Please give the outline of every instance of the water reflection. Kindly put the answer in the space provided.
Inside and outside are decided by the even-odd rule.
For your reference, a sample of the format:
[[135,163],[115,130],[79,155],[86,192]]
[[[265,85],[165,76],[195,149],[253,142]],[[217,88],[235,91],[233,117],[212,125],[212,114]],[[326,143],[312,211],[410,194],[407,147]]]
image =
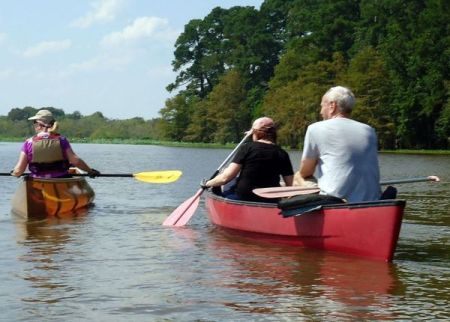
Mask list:
[[[127,179],[108,178],[89,180],[97,195],[95,207],[85,216],[52,219],[40,222],[16,222],[11,220],[9,203],[18,183],[15,178],[5,177],[0,185],[0,192],[5,200],[0,205],[0,242],[2,249],[0,260],[0,300],[2,308],[0,320],[11,321],[164,321],[310,321],[423,320],[443,321],[449,318],[450,241],[450,185],[426,183],[398,185],[399,197],[407,199],[407,206],[393,265],[318,251],[271,245],[229,236],[212,227],[207,219],[202,201],[197,213],[184,229],[162,227],[161,223],[174,209],[196,191],[201,178],[208,177],[231,151],[222,149],[217,150],[144,146],[79,144],[75,147],[81,156],[88,155],[103,172],[123,173],[169,169],[180,169],[184,174],[177,183],[168,185],[151,185]],[[419,177],[436,174],[448,182],[450,178],[450,156],[440,157],[403,156],[381,154],[380,159],[383,180]],[[0,164],[15,164],[20,143],[1,145]],[[292,162],[297,165],[301,154],[295,152],[296,160]]]
[[[262,243],[245,237],[241,237],[219,229],[212,229],[209,234],[207,243],[205,247],[206,255],[214,263],[219,262],[221,267],[215,267],[215,275],[224,277],[213,280],[211,288],[228,289],[238,292],[242,296],[224,297],[222,305],[242,313],[262,313],[271,315],[282,314],[294,314],[298,317],[331,317],[336,311],[348,312],[349,317],[366,320],[395,318],[391,310],[393,295],[403,295],[406,289],[398,277],[397,268],[395,264],[369,260],[321,251],[308,249]],[[196,243],[196,233],[189,229],[180,229],[175,233],[185,242]]]
[[74,246],[78,227],[86,220],[87,209],[73,214],[67,214],[56,217],[50,217],[44,220],[37,221],[25,220],[12,213],[16,230],[16,241],[23,246],[23,251],[18,259],[23,263],[23,267],[22,271],[17,273],[19,277],[28,283],[31,291],[20,299],[24,302],[36,302],[50,304],[59,302],[63,299],[73,297],[69,294],[75,289],[69,284],[71,271],[68,268],[66,262],[70,262],[75,258],[81,256]]

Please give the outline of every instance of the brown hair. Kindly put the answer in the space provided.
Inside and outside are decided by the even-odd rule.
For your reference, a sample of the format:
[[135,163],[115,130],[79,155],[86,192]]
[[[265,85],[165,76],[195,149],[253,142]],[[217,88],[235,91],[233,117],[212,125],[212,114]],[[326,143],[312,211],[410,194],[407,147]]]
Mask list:
[[263,127],[260,129],[255,129],[253,130],[258,140],[261,139],[271,141],[272,143],[276,143],[277,139],[277,134],[276,127],[274,126],[270,127]]

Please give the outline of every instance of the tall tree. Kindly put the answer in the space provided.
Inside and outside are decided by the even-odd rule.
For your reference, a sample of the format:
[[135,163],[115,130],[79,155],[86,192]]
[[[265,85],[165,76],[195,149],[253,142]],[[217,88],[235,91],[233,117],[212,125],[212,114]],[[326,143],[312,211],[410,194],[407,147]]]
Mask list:
[[246,105],[246,92],[240,73],[236,70],[231,70],[222,77],[220,82],[209,95],[206,101],[207,109],[207,120],[215,129],[213,136],[213,141],[223,143],[239,141],[242,137],[243,133],[248,127],[251,119],[250,112]]
[[287,82],[282,86],[278,84],[272,89],[271,87],[265,98],[263,110],[266,114],[274,118],[279,126],[279,137],[280,143],[295,148],[301,146],[307,126],[315,121],[319,120],[320,102],[322,96],[327,89],[335,84],[336,78],[340,80],[347,67],[344,59],[341,54],[335,54],[332,61],[319,61],[305,66],[298,72],[298,76],[293,81]]
[[430,148],[447,143],[447,138],[435,130],[439,118],[448,99],[448,92],[446,86],[450,72],[449,49],[450,37],[448,20],[450,22],[450,5],[448,1],[434,0],[415,0],[411,1],[389,0],[374,2],[362,1],[362,16],[359,37],[363,43],[371,43],[377,46],[384,57],[392,82],[392,89],[391,93],[393,112],[397,125],[397,135],[399,139],[399,147],[410,148]]
[[229,54],[227,57],[226,62],[230,69],[237,69],[247,80],[247,87],[260,86],[267,83],[273,75],[273,70],[278,62],[279,54],[281,50],[281,44],[275,39],[273,34],[274,30],[269,29],[270,25],[258,11],[251,7],[234,7],[229,10],[227,17],[224,31],[226,39],[229,40]]
[[260,10],[260,15],[266,30],[271,33],[274,40],[277,45],[277,47],[273,50],[281,53],[285,51],[285,46],[289,38],[289,36],[286,31],[288,18],[293,5],[297,0],[265,0],[262,4]]
[[165,125],[164,129],[164,133],[169,139],[177,141],[181,141],[185,135],[190,122],[190,116],[192,111],[191,106],[191,99],[187,96],[185,90],[174,97],[170,99],[166,100],[165,107],[159,111],[160,113]]
[[194,142],[211,142],[211,138],[215,130],[214,125],[208,121],[207,117],[208,111],[208,106],[205,100],[197,100],[193,105],[191,120],[187,129],[186,134],[183,139],[187,141]]
[[354,45],[355,37],[355,32],[359,18],[359,4],[360,0],[323,0],[319,1],[311,0],[296,0],[290,12],[287,27],[287,31],[290,37],[290,46],[296,46],[304,49],[315,48],[320,55],[319,60],[330,60],[334,52],[342,52],[347,59],[348,50]]
[[368,124],[372,126],[376,129],[381,148],[386,148],[390,149],[395,148],[396,138],[395,125],[390,105],[390,93],[391,85],[385,63],[378,51],[370,46],[359,51],[351,60],[347,71],[343,77],[339,82],[348,85],[353,91],[356,97],[356,105],[352,113],[352,117],[357,120]]
[[182,86],[186,86],[189,92],[204,98],[212,89],[225,69],[224,56],[225,54],[223,30],[224,26],[224,17],[228,11],[217,6],[204,20],[196,19],[192,20],[185,26],[184,31],[178,38],[175,44],[175,58],[172,63],[174,71],[179,72],[174,83],[168,85],[167,89],[171,91]]

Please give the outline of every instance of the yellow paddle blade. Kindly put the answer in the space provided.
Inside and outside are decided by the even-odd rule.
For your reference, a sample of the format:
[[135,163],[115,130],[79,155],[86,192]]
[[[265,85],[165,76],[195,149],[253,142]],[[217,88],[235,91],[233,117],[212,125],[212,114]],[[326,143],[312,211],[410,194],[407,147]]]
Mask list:
[[134,178],[141,181],[151,183],[170,183],[178,180],[182,174],[182,172],[178,170],[165,170],[167,171],[162,171],[142,172],[133,174]]

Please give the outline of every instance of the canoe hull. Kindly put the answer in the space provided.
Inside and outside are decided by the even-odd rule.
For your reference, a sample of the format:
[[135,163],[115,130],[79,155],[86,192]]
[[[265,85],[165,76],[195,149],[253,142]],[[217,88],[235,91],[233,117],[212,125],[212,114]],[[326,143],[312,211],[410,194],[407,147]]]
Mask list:
[[73,213],[86,208],[91,205],[95,197],[95,193],[85,179],[81,177],[50,179],[41,179],[27,177],[21,182],[12,200],[12,211],[18,215],[27,218],[34,218],[38,219],[65,214]]
[[404,200],[387,200],[383,201],[326,206],[322,209],[315,212],[287,218],[281,216],[280,211],[275,204],[246,202],[228,200],[208,193],[205,201],[208,217],[213,224],[240,234],[268,241],[339,252],[384,261],[392,261],[400,231],[405,204]]

